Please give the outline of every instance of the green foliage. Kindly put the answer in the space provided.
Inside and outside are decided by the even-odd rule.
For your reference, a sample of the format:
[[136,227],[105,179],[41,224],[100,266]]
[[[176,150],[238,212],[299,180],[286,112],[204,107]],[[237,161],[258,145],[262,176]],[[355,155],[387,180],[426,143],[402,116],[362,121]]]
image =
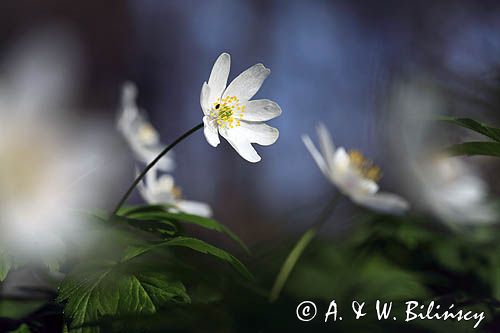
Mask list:
[[189,303],[190,299],[182,282],[170,276],[166,272],[144,271],[136,271],[116,263],[103,263],[99,264],[78,266],[66,277],[60,287],[58,299],[59,302],[66,302],[65,313],[71,320],[71,327],[77,328],[76,332],[99,332],[98,328],[81,326],[94,324],[106,316],[115,316],[135,314],[155,314],[162,305],[170,302],[181,303]]
[[492,142],[464,142],[466,143],[457,144],[447,148],[446,150],[450,155],[455,156],[465,155],[469,156],[478,155],[489,156],[500,157],[500,143]]
[[24,324],[23,323],[20,327],[13,331],[10,332],[12,333],[31,333],[31,331],[28,325]]
[[[245,278],[251,279],[252,275],[242,263],[228,252],[201,240],[185,235],[181,223],[188,223],[229,235],[233,239],[241,242],[231,231],[214,220],[198,217],[193,215],[167,212],[165,206],[135,206],[121,209],[116,217],[109,218],[102,214],[92,214],[98,235],[103,238],[81,254],[83,263],[72,269],[62,282],[57,301],[64,304],[65,314],[71,322],[69,328],[71,332],[95,332],[106,331],[111,322],[124,321],[124,317],[151,316],[171,304],[191,304],[192,300],[203,303],[209,303],[220,299],[217,289],[217,284],[213,282],[211,276],[216,276],[220,281],[220,272],[206,267],[205,263],[199,263],[193,252],[203,253],[229,264]],[[174,248],[185,248],[193,251],[174,251]],[[192,289],[193,298],[189,295]]]
[[248,253],[248,248],[238,236],[228,228],[213,219],[195,215],[180,212],[174,213],[165,209],[169,207],[155,205],[149,206],[139,206],[123,208],[119,211],[119,215],[132,219],[135,219],[141,221],[140,223],[144,223],[144,221],[155,221],[159,223],[164,223],[175,229],[175,223],[184,223],[196,225],[206,229],[225,234],[237,243]]
[[22,319],[22,318],[39,309],[44,305],[45,301],[43,300],[18,300],[4,299],[0,301],[0,317],[7,318],[18,319]]
[[473,119],[465,118],[441,117],[440,120],[457,125],[458,126],[469,129],[475,132],[494,140],[494,142],[487,141],[467,142],[462,143],[446,148],[446,151],[453,156],[459,156],[464,155],[471,156],[478,155],[500,157],[500,128],[493,127],[479,122]]
[[440,120],[454,124],[474,131],[490,138],[500,143],[500,128],[496,128],[479,122],[473,119],[467,118],[440,117]]
[[12,266],[12,259],[10,255],[0,248],[0,282],[2,282],[6,277]]

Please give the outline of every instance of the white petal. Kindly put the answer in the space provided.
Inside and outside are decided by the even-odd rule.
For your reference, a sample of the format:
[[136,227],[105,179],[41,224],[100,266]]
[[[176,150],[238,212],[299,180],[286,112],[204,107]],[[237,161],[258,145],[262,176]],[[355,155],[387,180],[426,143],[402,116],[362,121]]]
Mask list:
[[329,174],[326,163],[323,157],[314,144],[308,135],[302,135],[302,139],[307,149],[308,149],[314,160],[322,172],[325,176],[330,177]]
[[334,159],[335,149],[334,145],[329,132],[323,123],[320,123],[317,127],[317,132],[322,153],[328,165],[332,165]]
[[335,152],[333,158],[333,162],[332,166],[336,169],[336,171],[342,172],[346,172],[349,168],[350,164],[350,160],[349,156],[343,147],[339,147]]
[[234,127],[233,129],[220,129],[220,133],[231,145],[240,155],[242,157],[246,160],[253,163],[258,162],[262,159],[257,153],[251,144],[245,136],[239,135],[237,131],[234,131]]
[[204,134],[207,141],[211,146],[216,147],[219,145],[220,141],[217,128],[213,123],[213,120],[210,119],[210,117],[206,116],[204,118],[203,116],[204,128]]
[[262,64],[256,64],[243,72],[233,80],[224,92],[222,97],[230,96],[234,96],[238,97],[240,101],[244,102],[252,98],[257,92],[260,88],[264,81],[270,73],[270,70]]
[[148,184],[143,181],[137,185],[137,189],[138,188],[140,194],[144,201],[148,203],[149,204],[153,204],[154,200],[153,197],[151,190],[148,186]]
[[209,101],[209,97],[211,89],[210,89],[209,85],[205,82],[204,83],[201,90],[200,97],[200,104],[203,111],[204,115],[208,115],[210,111]]
[[156,179],[155,187],[154,187],[157,192],[163,192],[171,194],[174,188],[175,184],[174,178],[170,175],[168,174],[164,174],[157,178]]
[[239,126],[234,127],[231,131],[233,131],[238,135],[246,138],[251,143],[256,143],[260,145],[267,146],[272,144],[276,142],[279,136],[279,131],[275,128],[263,123],[252,123],[241,121]]
[[[158,156],[164,148],[158,145],[151,146],[143,145],[135,141],[128,141],[134,154],[136,159],[144,164],[148,164]],[[155,166],[160,170],[168,172],[174,170],[175,164],[173,158],[173,151],[171,151],[164,156],[160,160]]]
[[211,217],[212,215],[212,211],[211,207],[207,204],[201,202],[182,200],[177,203],[177,205],[178,209],[183,212],[204,217]]
[[217,59],[212,69],[209,79],[208,84],[210,88],[210,95],[207,103],[213,103],[216,99],[221,97],[223,92],[226,87],[230,69],[230,55],[227,53],[222,53]]
[[331,171],[331,177],[332,181],[336,184],[343,193],[349,196],[359,196],[372,195],[376,193],[379,188],[377,184],[372,180],[364,177],[356,171],[348,170],[335,169]]
[[352,197],[353,201],[361,205],[374,210],[381,212],[393,214],[401,214],[409,209],[409,204],[406,200],[399,196],[394,194],[388,193],[375,193],[377,194],[354,197]]
[[266,99],[256,100],[248,101],[245,105],[245,111],[241,119],[248,121],[266,121],[277,117],[282,113],[281,109],[278,104],[270,100]]

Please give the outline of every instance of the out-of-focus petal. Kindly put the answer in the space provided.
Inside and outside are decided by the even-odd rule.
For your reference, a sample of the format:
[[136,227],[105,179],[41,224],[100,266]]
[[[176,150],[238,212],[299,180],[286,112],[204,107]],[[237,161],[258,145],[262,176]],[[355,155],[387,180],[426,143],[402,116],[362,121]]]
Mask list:
[[394,194],[381,192],[372,195],[356,196],[352,197],[353,201],[361,205],[379,212],[394,214],[402,214],[409,209],[409,204],[406,200],[399,196]]
[[177,206],[180,211],[190,214],[206,217],[211,217],[212,215],[212,211],[211,207],[207,204],[200,202],[184,200],[181,200],[181,201],[177,203]]

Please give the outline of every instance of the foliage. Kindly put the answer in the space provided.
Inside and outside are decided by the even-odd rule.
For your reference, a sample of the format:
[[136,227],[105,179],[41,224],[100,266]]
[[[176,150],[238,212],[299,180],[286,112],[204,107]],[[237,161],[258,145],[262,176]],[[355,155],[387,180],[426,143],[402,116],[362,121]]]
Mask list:
[[440,120],[451,123],[461,127],[466,128],[489,138],[495,141],[466,142],[454,145],[446,149],[450,154],[455,156],[462,155],[480,155],[500,157],[500,128],[493,127],[479,122],[473,119],[467,118],[463,118],[441,117]]
[[[287,242],[256,247],[246,265],[229,252],[193,235],[198,228],[228,237],[245,254],[251,253],[238,236],[216,220],[174,211],[167,205],[142,205],[121,208],[116,216],[108,216],[100,211],[84,213],[91,222],[86,231],[93,244],[67,244],[77,250],[75,256],[53,260],[41,258],[45,265],[65,274],[58,286],[57,294],[34,300],[1,300],[0,305],[0,328],[18,332],[37,332],[50,317],[57,316],[66,318],[54,331],[85,332],[160,332],[170,331],[265,332],[321,331],[325,330],[382,332],[387,331],[469,331],[470,323],[430,321],[415,321],[410,323],[388,321],[380,322],[371,314],[364,320],[358,320],[346,315],[345,320],[328,325],[320,317],[306,324],[298,321],[295,316],[295,308],[302,300],[313,300],[325,310],[332,299],[343,309],[349,309],[353,299],[373,305],[378,299],[396,302],[394,314],[403,317],[403,301],[416,300],[427,303],[432,300],[445,304],[456,304],[457,308],[485,310],[488,321],[474,332],[494,331],[500,316],[500,230],[495,225],[466,227],[461,230],[450,230],[427,216],[391,216],[366,213],[339,236],[325,237],[326,232],[318,232],[319,238],[307,237],[303,242],[310,243],[301,256],[291,256],[296,266],[286,273],[290,280],[280,285],[284,289],[275,303],[269,303],[270,289],[293,244]],[[500,129],[465,118],[443,118],[442,120],[476,132],[493,140],[458,144],[448,149],[454,155],[479,155],[500,156]],[[22,264],[5,249],[0,249],[0,281],[4,281],[9,271]]]

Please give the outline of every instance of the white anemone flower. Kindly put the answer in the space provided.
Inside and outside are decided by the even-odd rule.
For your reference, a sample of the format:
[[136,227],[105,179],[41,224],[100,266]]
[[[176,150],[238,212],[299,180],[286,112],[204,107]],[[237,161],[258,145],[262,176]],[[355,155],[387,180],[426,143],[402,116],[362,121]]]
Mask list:
[[359,205],[378,211],[395,214],[401,214],[409,208],[408,202],[396,194],[380,192],[377,183],[380,177],[380,169],[367,159],[358,151],[351,151],[347,152],[343,147],[335,148],[328,131],[324,125],[320,124],[317,128],[317,132],[319,139],[321,152],[317,149],[308,135],[303,135],[303,141],[318,166],[327,179],[335,185],[343,194],[347,196]]
[[179,187],[175,186],[174,178],[170,175],[166,174],[162,175],[157,175],[157,168],[154,168],[147,173],[145,181],[139,183],[138,187],[141,195],[146,202],[150,204],[160,204],[169,205],[173,208],[169,210],[176,212],[180,212],[207,217],[211,217],[212,211],[209,205],[201,202],[191,201],[182,199],[182,193]]
[[260,63],[247,69],[238,76],[227,86],[230,67],[230,54],[222,53],[215,62],[208,81],[203,84],[200,97],[200,102],[204,115],[203,119],[205,136],[209,144],[215,147],[220,144],[219,134],[226,139],[237,152],[246,160],[250,162],[259,162],[261,158],[251,144],[255,143],[265,146],[271,145],[277,141],[279,134],[278,130],[264,123],[280,115],[281,110],[277,103],[267,99],[250,100],[257,92],[271,71]]
[[[112,138],[107,135],[109,129],[99,125],[99,119],[87,122],[80,118],[78,120],[67,111],[65,102],[71,93],[66,83],[76,78],[72,69],[73,60],[65,50],[71,46],[50,34],[44,39],[35,38],[20,42],[1,69],[0,88],[0,262],[16,265],[41,260],[53,269],[57,269],[57,263],[69,249],[64,244],[85,241],[84,227],[87,220],[76,213],[72,210],[106,205],[112,191],[110,185],[121,173],[119,167],[108,161],[112,152]],[[5,266],[0,268],[0,281],[3,277]],[[61,64],[68,64],[68,68],[61,70]]]
[[[153,160],[165,147],[160,141],[159,135],[155,128],[149,123],[139,109],[136,102],[137,94],[137,88],[133,83],[129,82],[124,84],[122,91],[122,99],[121,112],[118,119],[117,126],[132,150],[137,160],[141,161],[142,163],[147,164]],[[157,167],[163,171],[171,171],[174,167],[174,163],[171,151],[157,163]]]
[[488,192],[486,183],[459,157],[452,157],[440,156],[421,164],[417,171],[417,175],[420,181],[420,188],[422,193],[422,197],[427,207],[437,216],[443,220],[450,222],[461,224],[466,224],[471,222],[478,223],[488,223],[495,222],[497,217],[492,205],[487,200]]
[[442,129],[434,119],[439,115],[443,115],[448,108],[446,101],[432,81],[421,79],[397,85],[391,102],[394,110],[388,122],[391,126],[390,135],[391,142],[397,142],[394,149],[399,155],[404,168],[404,175],[401,176],[411,190],[408,194],[413,196],[413,201],[417,207],[433,215],[449,225],[475,225],[498,222],[499,216],[488,197],[488,186],[474,168],[473,159],[461,157],[451,157],[438,152],[442,152],[443,147],[450,144],[440,136]]

